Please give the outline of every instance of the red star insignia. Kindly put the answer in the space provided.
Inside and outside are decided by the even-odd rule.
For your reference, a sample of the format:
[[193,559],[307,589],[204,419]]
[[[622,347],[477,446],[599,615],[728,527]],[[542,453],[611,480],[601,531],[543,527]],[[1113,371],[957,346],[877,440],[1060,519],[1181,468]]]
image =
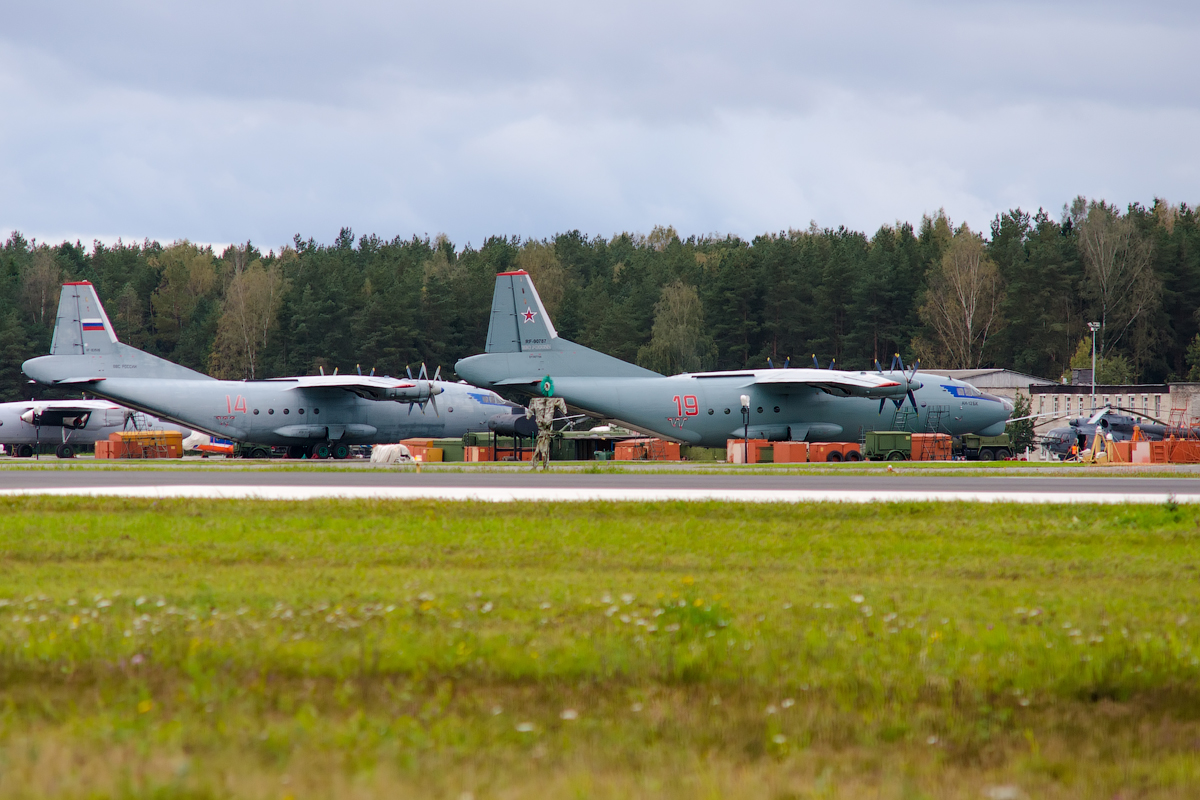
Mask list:
[[535,317],[538,312],[534,312],[527,308],[525,312],[523,312],[524,322],[526,323],[533,322]]

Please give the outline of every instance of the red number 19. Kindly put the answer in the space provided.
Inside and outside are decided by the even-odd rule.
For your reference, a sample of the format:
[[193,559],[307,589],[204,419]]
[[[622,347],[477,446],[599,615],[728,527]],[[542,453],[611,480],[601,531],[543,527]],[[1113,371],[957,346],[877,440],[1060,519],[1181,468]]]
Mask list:
[[698,399],[694,396],[689,395],[681,397],[676,395],[672,398],[677,406],[677,416],[694,416],[699,414]]

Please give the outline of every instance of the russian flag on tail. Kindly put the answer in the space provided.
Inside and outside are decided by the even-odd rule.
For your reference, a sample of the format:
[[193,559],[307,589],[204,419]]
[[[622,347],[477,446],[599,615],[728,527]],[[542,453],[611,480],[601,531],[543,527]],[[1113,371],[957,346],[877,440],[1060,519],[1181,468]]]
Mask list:
[[103,321],[100,319],[83,319],[81,322],[83,331],[104,331]]

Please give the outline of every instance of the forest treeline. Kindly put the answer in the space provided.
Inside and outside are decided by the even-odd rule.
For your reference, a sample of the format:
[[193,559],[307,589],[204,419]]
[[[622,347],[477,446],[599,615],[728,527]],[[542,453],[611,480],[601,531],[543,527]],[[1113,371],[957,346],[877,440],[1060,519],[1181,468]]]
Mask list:
[[1159,201],[1123,209],[1078,197],[1057,216],[1014,210],[996,217],[986,233],[955,224],[942,212],[919,222],[883,226],[870,235],[844,228],[792,230],[755,237],[680,237],[672,227],[602,239],[573,231],[540,241],[500,236],[460,249],[444,237],[385,240],[344,229],[330,245],[296,237],[291,245],[265,254],[251,243],[217,252],[190,243],[42,244],[13,233],[0,250],[0,393],[5,401],[39,394],[19,373],[22,360],[48,352],[62,280],[93,281],[122,341],[215,376],[248,379],[361,368],[395,376],[423,362],[450,375],[457,358],[482,351],[496,272],[524,268],[532,274],[560,336],[663,372],[765,366],[768,358],[808,366],[813,354],[847,368],[869,368],[877,358],[886,366],[895,352],[932,368],[1000,366],[1055,380],[1090,361],[1089,320],[1101,321],[1099,379],[1110,383],[1200,378],[1200,211]]

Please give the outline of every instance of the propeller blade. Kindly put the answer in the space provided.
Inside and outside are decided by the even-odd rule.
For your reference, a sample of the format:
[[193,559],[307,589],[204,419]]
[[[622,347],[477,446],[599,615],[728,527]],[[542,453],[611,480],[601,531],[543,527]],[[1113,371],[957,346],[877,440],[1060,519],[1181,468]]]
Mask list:
[[410,380],[414,378],[412,374],[410,365],[406,365],[406,372],[407,376]]
[[904,373],[905,369],[903,360],[900,354],[896,353],[894,357],[894,364],[898,364],[899,370]]
[[436,368],[434,376],[432,380],[435,381],[439,381],[440,379],[440,365]]
[[881,398],[880,402],[879,411],[878,413],[882,415],[884,408],[887,398]]
[[440,416],[436,400],[436,394],[431,393],[429,398],[429,402],[432,406],[436,416]]
[[785,360],[784,369],[788,369],[790,366],[790,356],[789,356],[785,358]]
[[370,373],[371,378],[372,377],[376,376],[375,375],[376,370],[373,366]]
[[883,371],[879,362],[878,359],[875,359],[874,363],[875,369],[876,367],[877,372],[882,373]]
[[428,376],[426,364],[423,361],[419,372],[419,378],[422,380],[427,380]]
[[338,375],[339,368],[337,367],[335,367],[333,375],[334,374],[335,376]]
[[320,375],[324,377],[324,373],[323,366],[319,366]]
[[774,369],[774,366],[771,358],[767,357],[768,368],[770,369]]
[[815,352],[812,356],[814,367],[818,369],[820,368],[818,359],[817,359]]
[[911,403],[914,410],[918,412],[918,408],[913,391],[910,388],[907,393],[907,396]]
[[827,369],[832,370],[836,368],[836,358],[832,359],[831,360]]
[[356,368],[358,376],[362,376],[361,366],[360,364],[356,364]]

